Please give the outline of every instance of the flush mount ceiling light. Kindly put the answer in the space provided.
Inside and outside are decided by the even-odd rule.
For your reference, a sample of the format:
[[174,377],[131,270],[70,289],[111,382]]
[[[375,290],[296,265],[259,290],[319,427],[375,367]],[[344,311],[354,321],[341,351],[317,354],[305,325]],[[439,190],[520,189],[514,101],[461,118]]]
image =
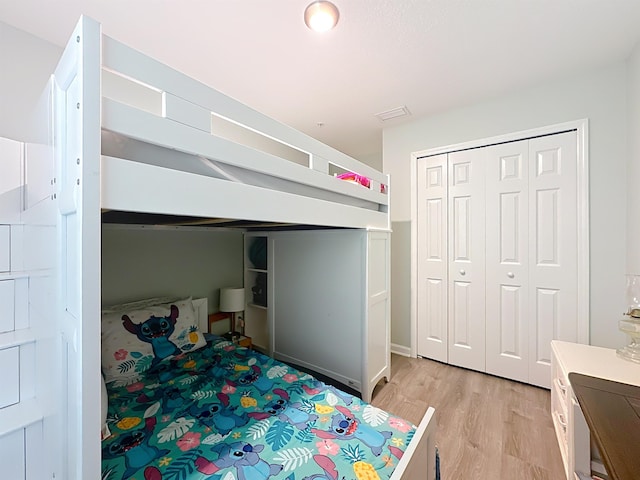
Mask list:
[[337,24],[339,17],[339,12],[336,6],[332,3],[328,1],[314,1],[306,7],[304,15],[305,24],[311,29],[318,32],[325,32],[333,28]]

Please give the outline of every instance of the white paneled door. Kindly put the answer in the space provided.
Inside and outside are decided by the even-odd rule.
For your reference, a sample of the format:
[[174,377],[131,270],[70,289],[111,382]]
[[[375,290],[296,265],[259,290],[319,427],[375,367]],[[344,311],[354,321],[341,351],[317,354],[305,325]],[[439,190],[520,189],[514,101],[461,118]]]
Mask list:
[[420,158],[417,163],[417,311],[417,355],[541,386],[548,386],[550,375],[550,340],[578,341],[577,286],[578,257],[576,250],[578,224],[577,175],[577,132],[567,132]]
[[447,219],[448,215],[447,182],[448,184],[447,154],[423,158],[417,165],[418,211],[417,225],[419,244],[417,250],[418,260],[417,298],[418,304],[417,308],[419,315],[417,343],[418,355],[448,363],[448,305],[447,301],[448,277]]
[[493,374],[526,382],[528,378],[529,343],[528,320],[528,278],[529,274],[528,251],[529,232],[528,227],[528,174],[529,142],[525,140],[486,147],[487,163],[485,184],[486,190],[486,372]]
[[485,366],[485,204],[484,173],[486,165],[486,149],[472,149],[448,154],[449,185],[448,192],[448,240],[449,254],[448,349],[449,363],[462,367],[483,370]]
[[578,282],[576,249],[578,228],[577,181],[577,152],[576,131],[531,139],[529,145],[530,164],[529,169],[529,220],[530,305],[529,340],[530,344],[529,383],[548,386],[550,377],[551,340],[578,341],[577,288]]

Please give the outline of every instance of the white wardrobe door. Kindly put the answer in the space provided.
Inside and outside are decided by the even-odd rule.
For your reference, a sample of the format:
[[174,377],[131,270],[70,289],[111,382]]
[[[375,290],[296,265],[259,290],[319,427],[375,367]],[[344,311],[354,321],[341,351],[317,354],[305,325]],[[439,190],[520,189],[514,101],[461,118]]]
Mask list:
[[487,147],[486,190],[486,372],[524,382],[528,381],[529,338],[528,321],[528,148],[529,142],[525,140]]
[[486,149],[474,149],[449,154],[449,193],[448,221],[449,243],[448,344],[449,364],[482,371],[485,371],[485,193],[484,186]]
[[272,304],[274,357],[304,367],[333,378],[361,391],[363,328],[366,306],[363,300],[366,286],[364,274],[366,231],[345,229],[341,230],[275,232],[270,234],[273,247],[273,300]]
[[418,231],[417,266],[417,355],[444,362],[448,362],[447,311],[447,276],[448,266],[447,243],[447,154],[443,154],[419,159],[417,163],[417,227]]
[[577,249],[577,133],[571,132],[530,139],[529,194],[530,212],[529,217],[530,243],[529,247],[531,292],[530,301],[530,320],[529,327],[530,351],[529,382],[533,384],[548,387],[550,382],[550,343],[552,339],[577,341]]

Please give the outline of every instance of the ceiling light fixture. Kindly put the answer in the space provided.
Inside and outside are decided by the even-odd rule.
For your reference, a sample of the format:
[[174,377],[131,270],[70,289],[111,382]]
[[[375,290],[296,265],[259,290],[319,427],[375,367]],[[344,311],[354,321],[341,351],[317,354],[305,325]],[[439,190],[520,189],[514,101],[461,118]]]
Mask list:
[[332,29],[338,23],[339,17],[339,12],[336,6],[332,2],[321,0],[319,1],[314,1],[306,7],[304,15],[305,24],[311,29],[318,32],[325,32]]

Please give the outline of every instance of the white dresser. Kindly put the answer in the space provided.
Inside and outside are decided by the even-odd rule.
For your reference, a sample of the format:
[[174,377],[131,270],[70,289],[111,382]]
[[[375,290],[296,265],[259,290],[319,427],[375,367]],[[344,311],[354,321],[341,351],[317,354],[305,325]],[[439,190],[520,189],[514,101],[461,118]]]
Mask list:
[[573,372],[632,385],[640,385],[640,365],[617,357],[615,350],[606,348],[553,340],[551,344],[551,362],[552,374],[551,397],[551,413],[565,468],[567,479],[574,480],[577,472],[589,478],[591,470],[591,451],[589,430],[568,379],[569,373]]

